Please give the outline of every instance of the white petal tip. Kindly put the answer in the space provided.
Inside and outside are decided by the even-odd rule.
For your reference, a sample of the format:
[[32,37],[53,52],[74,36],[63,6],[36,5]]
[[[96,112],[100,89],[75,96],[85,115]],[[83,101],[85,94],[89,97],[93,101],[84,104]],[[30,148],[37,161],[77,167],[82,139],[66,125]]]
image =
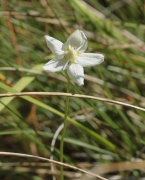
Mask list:
[[98,59],[100,59],[100,62],[97,63],[100,64],[104,61],[104,55],[100,54],[99,53]]
[[48,66],[47,65],[46,63],[43,67],[42,65],[43,70],[49,72],[53,72],[55,71]]
[[98,55],[98,58],[104,61],[104,55],[100,54],[95,54]]
[[47,69],[45,65],[41,67],[44,69],[42,70],[46,71]]
[[79,82],[75,82],[80,86],[84,85],[84,79],[80,80]]
[[85,84],[83,83],[77,85],[82,86]]
[[103,60],[104,60],[104,55],[100,54],[102,55],[100,55]]

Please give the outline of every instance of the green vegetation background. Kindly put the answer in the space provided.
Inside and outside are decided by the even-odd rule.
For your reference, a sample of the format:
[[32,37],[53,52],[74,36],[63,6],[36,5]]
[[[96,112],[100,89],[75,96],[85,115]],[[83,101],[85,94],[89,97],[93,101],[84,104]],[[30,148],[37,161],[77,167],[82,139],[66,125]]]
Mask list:
[[[138,0],[123,1],[111,0],[34,0],[28,1],[18,0],[2,0],[0,3],[0,93],[15,92],[66,92],[66,81],[63,73],[44,73],[41,66],[54,57],[51,52],[47,47],[44,38],[45,33],[65,43],[68,36],[76,29],[81,29],[86,35],[89,42],[87,52],[98,53],[104,54],[105,60],[101,65],[89,68],[85,68],[85,85],[80,87],[75,84],[71,84],[71,93],[76,93],[108,98],[114,100],[124,102],[138,106],[145,107],[145,21],[145,2]],[[138,168],[133,166],[138,159],[143,161],[145,157],[145,113],[141,111],[130,108],[103,102],[85,99],[70,98],[69,120],[65,142],[65,162],[85,169],[90,169],[96,166],[96,173],[108,178],[118,174],[120,178],[131,178],[138,179],[145,176],[145,172],[141,170],[144,166]],[[5,98],[1,98],[0,109],[0,151],[4,151],[31,154],[50,158],[51,153],[50,151],[52,138],[58,127],[62,124],[65,105],[65,97],[45,96],[27,96],[29,97]],[[35,160],[22,158],[1,156],[0,170],[0,179],[5,180],[21,180],[26,179],[37,180],[52,179],[49,163],[43,163]],[[117,167],[117,162],[131,161],[130,168],[119,169],[119,167],[115,169],[111,162]],[[81,179],[81,174],[79,178],[75,178],[76,172],[69,169],[65,169],[65,173],[66,179]],[[54,154],[54,159],[59,161],[59,151],[60,135],[56,142]],[[110,170],[107,172],[104,165],[109,164]],[[59,166],[55,166],[57,175],[59,172]],[[103,168],[99,170],[99,165]]]

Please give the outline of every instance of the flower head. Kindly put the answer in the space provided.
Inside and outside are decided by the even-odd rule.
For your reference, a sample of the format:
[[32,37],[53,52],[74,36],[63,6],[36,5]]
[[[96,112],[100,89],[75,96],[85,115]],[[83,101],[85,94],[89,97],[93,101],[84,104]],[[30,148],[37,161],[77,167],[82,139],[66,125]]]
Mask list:
[[55,55],[55,59],[50,60],[50,61],[43,66],[43,69],[46,71],[53,72],[57,72],[65,70],[67,70],[67,72],[70,78],[80,86],[84,84],[84,71],[83,67],[95,66],[103,62],[104,60],[104,56],[101,54],[88,53],[84,53],[84,52],[87,48],[87,39],[84,33],[80,30],[76,30],[69,36],[67,40],[64,44],[58,40],[57,40],[54,38],[46,35],[45,38],[47,45],[53,53]]

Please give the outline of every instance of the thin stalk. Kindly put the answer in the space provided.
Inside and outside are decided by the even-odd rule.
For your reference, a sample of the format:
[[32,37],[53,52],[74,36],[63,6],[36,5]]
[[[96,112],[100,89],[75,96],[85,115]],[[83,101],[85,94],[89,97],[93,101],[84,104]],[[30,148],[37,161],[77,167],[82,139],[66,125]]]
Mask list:
[[[64,147],[64,139],[66,131],[67,123],[67,118],[69,106],[69,97],[67,97],[66,100],[65,112],[64,121],[64,127],[62,131],[62,135],[60,145],[60,162],[63,163],[63,155],[64,151],[63,153]],[[60,179],[63,180],[64,180],[63,171],[63,166],[60,166]],[[70,78],[68,76],[67,80],[68,78],[67,89],[67,93],[69,93],[70,82]]]

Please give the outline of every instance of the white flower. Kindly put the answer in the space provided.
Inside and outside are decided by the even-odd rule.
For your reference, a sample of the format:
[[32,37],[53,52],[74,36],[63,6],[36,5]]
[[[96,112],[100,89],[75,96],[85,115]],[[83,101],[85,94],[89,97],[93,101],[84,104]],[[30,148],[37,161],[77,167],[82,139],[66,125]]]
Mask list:
[[83,67],[95,66],[103,62],[104,60],[104,56],[101,54],[88,53],[84,53],[84,52],[87,48],[87,39],[85,35],[82,31],[78,30],[76,30],[69,36],[65,44],[54,38],[46,35],[44,36],[47,43],[47,45],[56,57],[56,58],[51,60],[43,66],[44,71],[55,72],[66,70],[70,78],[80,86],[84,84],[84,71]]

